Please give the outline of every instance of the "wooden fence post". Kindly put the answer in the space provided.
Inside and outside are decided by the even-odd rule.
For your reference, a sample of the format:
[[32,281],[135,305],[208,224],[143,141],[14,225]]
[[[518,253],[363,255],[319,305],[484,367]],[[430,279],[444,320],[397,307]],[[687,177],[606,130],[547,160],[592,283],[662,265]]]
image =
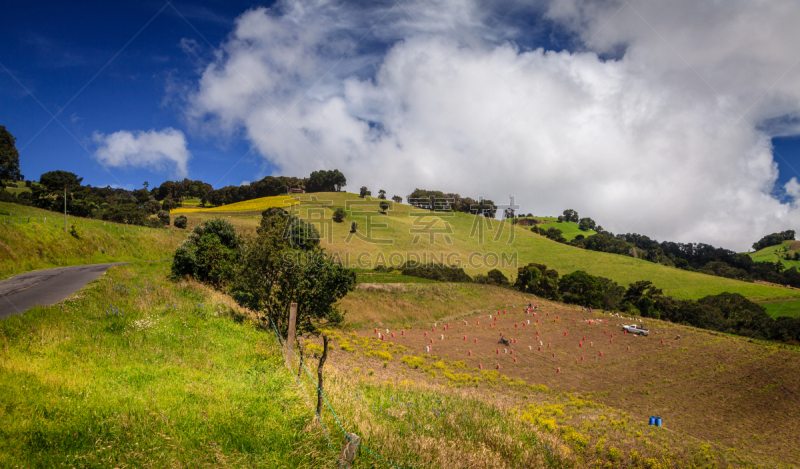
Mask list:
[[285,343],[286,350],[285,351],[285,359],[287,368],[292,369],[292,345],[295,340],[296,323],[297,307],[297,303],[291,303],[290,308],[289,320],[287,336]]
[[323,367],[327,358],[328,348],[328,338],[326,334],[322,334],[323,342],[323,353],[320,359],[317,372],[318,374],[318,395],[317,406],[316,411],[319,418],[321,419],[323,384]]
[[353,433],[346,433],[346,441],[338,460],[345,468],[349,469],[352,465],[359,447],[360,437]]

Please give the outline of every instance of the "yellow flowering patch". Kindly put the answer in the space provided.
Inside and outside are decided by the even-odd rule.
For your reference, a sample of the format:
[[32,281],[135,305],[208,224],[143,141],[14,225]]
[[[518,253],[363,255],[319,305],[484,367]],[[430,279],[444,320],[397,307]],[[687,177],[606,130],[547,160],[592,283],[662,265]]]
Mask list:
[[192,207],[182,207],[171,211],[172,214],[177,214],[197,212],[248,212],[261,211],[275,207],[284,208],[299,204],[298,200],[289,196],[272,196],[249,200],[207,209]]

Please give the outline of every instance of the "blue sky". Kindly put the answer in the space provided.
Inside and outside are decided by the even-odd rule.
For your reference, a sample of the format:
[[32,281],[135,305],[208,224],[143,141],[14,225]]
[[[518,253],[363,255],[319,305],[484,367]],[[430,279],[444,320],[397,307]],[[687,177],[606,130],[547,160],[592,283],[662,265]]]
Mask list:
[[339,169],[347,175],[349,191],[364,185],[403,196],[420,187],[503,201],[513,194],[523,212],[551,216],[571,207],[615,232],[641,232],[660,239],[713,243],[742,251],[767,232],[800,228],[800,29],[800,4],[714,4],[685,0],[675,2],[562,0],[480,2],[475,0],[334,1],[278,0],[277,4],[240,2],[5,2],[5,26],[0,31],[0,120],[17,138],[23,175],[32,180],[55,168],[75,172],[91,185],[135,188],[185,176],[220,187],[275,174],[304,176],[317,169]]
[[[7,70],[0,72],[0,123],[8,128],[17,139],[17,147],[20,151],[22,172],[30,179],[36,179],[44,172],[56,169],[72,171],[84,177],[84,182],[94,185],[119,185],[125,187],[139,187],[146,179],[152,186],[171,178],[169,173],[138,169],[103,168],[92,156],[96,146],[91,139],[93,132],[108,134],[122,129],[185,128],[180,110],[166,98],[170,81],[190,80],[197,77],[198,58],[189,55],[180,48],[181,39],[196,39],[203,54],[211,50],[186,19],[210,42],[217,45],[232,31],[234,18],[255,4],[244,2],[175,3],[174,7],[185,16],[185,20],[163,2],[33,2],[13,1],[6,4],[9,21],[0,32],[5,47],[0,55],[0,61]],[[197,136],[188,139],[192,156],[189,177],[223,185],[253,178],[253,173],[268,175],[271,168],[255,155],[248,156],[222,180],[223,175],[250,149],[244,141],[217,142]],[[52,122],[50,113],[59,115]]]

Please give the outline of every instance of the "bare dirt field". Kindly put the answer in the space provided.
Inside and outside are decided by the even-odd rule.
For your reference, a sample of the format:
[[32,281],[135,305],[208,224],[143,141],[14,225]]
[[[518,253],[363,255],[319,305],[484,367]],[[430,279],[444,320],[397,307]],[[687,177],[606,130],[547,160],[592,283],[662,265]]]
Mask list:
[[[538,311],[524,313],[521,307],[424,324],[416,324],[406,329],[391,329],[384,340],[405,346],[416,355],[426,355],[426,345],[440,359],[465,362],[467,370],[491,369],[531,384],[543,384],[552,389],[573,392],[624,411],[646,423],[649,416],[661,416],[664,431],[677,432],[703,441],[763,454],[791,464],[800,460],[800,446],[797,441],[800,424],[796,418],[800,405],[800,352],[773,345],[762,345],[738,338],[655,320],[645,322],[651,333],[646,337],[623,333],[622,324],[632,324],[632,320],[567,306],[540,302]],[[374,327],[357,331],[359,336],[377,337]],[[512,341],[508,346],[498,342],[501,336]],[[386,328],[377,330],[386,335]]]

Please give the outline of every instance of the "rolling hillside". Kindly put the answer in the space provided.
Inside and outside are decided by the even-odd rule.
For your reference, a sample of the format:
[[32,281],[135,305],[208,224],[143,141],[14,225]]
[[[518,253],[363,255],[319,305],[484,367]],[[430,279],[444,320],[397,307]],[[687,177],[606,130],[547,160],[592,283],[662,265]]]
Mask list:
[[768,247],[755,252],[747,253],[755,262],[782,262],[787,268],[794,267],[800,269],[800,260],[793,260],[785,259],[786,254],[792,255],[796,252],[800,252],[800,241],[784,241],[782,244]]
[[597,233],[593,230],[583,231],[578,228],[578,223],[570,222],[560,222],[559,224],[557,217],[531,217],[534,219],[547,221],[547,223],[539,224],[538,227],[546,230],[552,227],[562,231],[562,235],[566,240],[570,241],[579,235],[586,237]]
[[65,232],[63,214],[47,211],[32,207],[0,202],[0,279],[4,279],[27,271],[64,266],[111,262],[152,260],[170,258],[176,246],[184,237],[183,233],[172,230],[144,228],[69,216],[67,222],[68,230],[74,222],[77,230],[76,235]]
[[[411,256],[420,260],[439,261],[449,264],[461,264],[470,275],[487,272],[495,267],[501,269],[509,278],[516,277],[516,268],[533,261],[556,269],[563,275],[578,270],[584,270],[594,275],[610,278],[624,285],[643,279],[651,280],[669,295],[683,299],[695,299],[724,292],[737,292],[756,300],[788,298],[800,298],[800,291],[739,281],[676,269],[629,257],[584,250],[554,242],[531,232],[529,228],[461,213],[432,213],[403,204],[392,203],[386,214],[380,214],[379,198],[360,199],[356,194],[340,192],[298,195],[301,204],[294,208],[298,216],[313,222],[320,228],[323,248],[336,255],[348,266],[368,269],[382,263],[398,265]],[[200,212],[186,213],[190,226],[212,217],[226,217],[244,232],[254,232],[260,221],[260,209],[249,212]],[[341,206],[348,214],[345,223],[331,222],[333,211]],[[350,226],[354,220],[358,225],[358,233],[350,235]]]

